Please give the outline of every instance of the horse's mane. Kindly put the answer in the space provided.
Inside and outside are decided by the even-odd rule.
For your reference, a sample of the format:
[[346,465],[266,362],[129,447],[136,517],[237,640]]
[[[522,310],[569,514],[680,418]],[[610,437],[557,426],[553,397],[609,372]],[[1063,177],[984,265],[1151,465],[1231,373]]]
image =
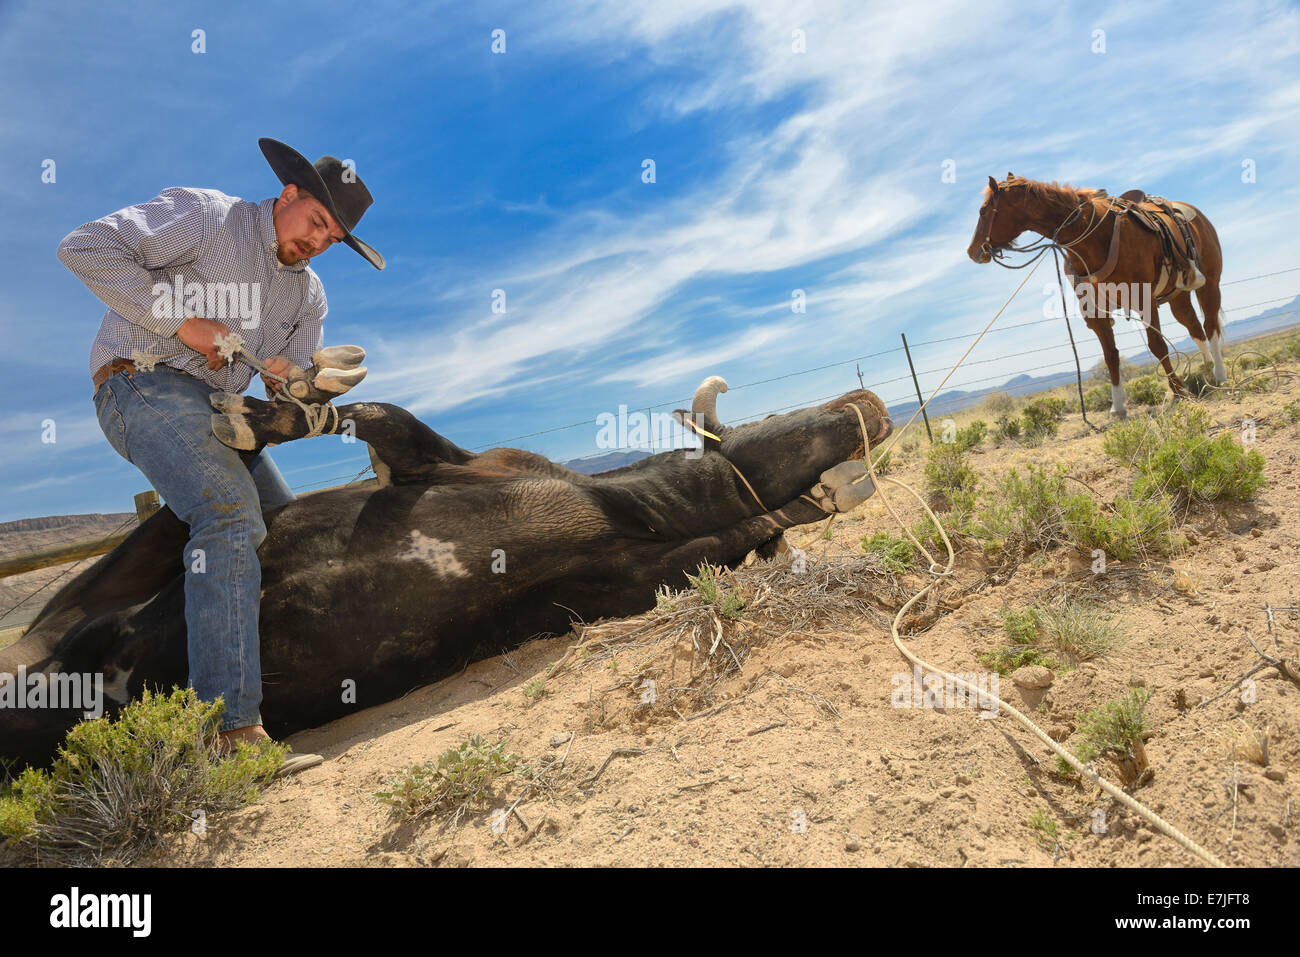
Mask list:
[[[1011,175],[1006,179],[1001,181],[1000,185],[1009,186],[1024,186],[1030,199],[1042,204],[1057,204],[1068,201],[1072,206],[1084,199],[1090,199],[1104,194],[1104,190],[1093,188],[1079,188],[1067,183],[1061,185],[1054,180],[1050,183],[1032,180],[1019,176]],[[982,202],[987,200],[991,194],[992,188],[986,185],[982,195]]]

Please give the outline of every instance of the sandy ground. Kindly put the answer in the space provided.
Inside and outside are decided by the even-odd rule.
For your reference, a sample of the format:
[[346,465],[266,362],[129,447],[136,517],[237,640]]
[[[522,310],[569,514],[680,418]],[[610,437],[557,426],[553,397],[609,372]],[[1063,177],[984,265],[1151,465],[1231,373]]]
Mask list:
[[[749,657],[690,710],[643,704],[636,662],[646,649],[573,658],[534,700],[522,689],[564,656],[578,635],[537,641],[391,703],[294,737],[295,750],[322,752],[325,764],[270,788],[259,802],[216,823],[203,835],[181,834],[142,863],[197,866],[785,865],[1182,867],[1199,862],[1096,789],[1055,776],[1051,752],[1009,716],[983,720],[970,708],[891,707],[892,678],[910,669],[890,641],[887,616],[907,592],[895,587],[847,628],[841,621],[751,643]],[[1201,699],[1224,692],[1259,659],[1246,637],[1300,658],[1300,614],[1278,613],[1270,639],[1264,605],[1299,606],[1298,425],[1285,423],[1278,409],[1300,393],[1291,383],[1276,392],[1208,402],[1214,422],[1233,426],[1253,416],[1269,484],[1253,504],[1194,508],[1184,525],[1197,541],[1170,562],[1115,564],[1100,576],[1066,549],[999,570],[966,553],[909,644],[922,658],[955,672],[979,671],[978,654],[1004,642],[999,608],[1048,601],[1068,592],[1107,605],[1125,638],[1115,651],[1057,676],[1047,693],[1023,692],[1003,679],[1000,693],[1057,737],[1067,738],[1081,713],[1145,684],[1154,731],[1146,746],[1154,776],[1132,793],[1141,801],[1230,864],[1293,867],[1300,864],[1300,801],[1294,801],[1300,761],[1300,689],[1272,667],[1254,675],[1255,701],[1246,704],[1239,689],[1200,708]],[[535,768],[550,766],[547,795],[513,779],[453,828],[436,815],[398,825],[374,796],[391,776],[475,734],[499,741]],[[1076,413],[1042,450],[984,445],[971,460],[984,477],[1029,461],[1057,460],[1109,501],[1128,493],[1128,473],[1109,462]],[[896,531],[878,496],[833,525],[833,541],[805,545],[814,564],[862,556],[858,539],[879,529]],[[1268,766],[1230,755],[1224,734],[1238,720],[1267,731]],[[892,473],[919,488],[923,446]],[[1059,841],[1046,840],[1027,822],[1039,811],[1058,824]],[[817,538],[819,527],[793,530],[795,543]],[[922,580],[910,575],[900,586],[913,591]]]

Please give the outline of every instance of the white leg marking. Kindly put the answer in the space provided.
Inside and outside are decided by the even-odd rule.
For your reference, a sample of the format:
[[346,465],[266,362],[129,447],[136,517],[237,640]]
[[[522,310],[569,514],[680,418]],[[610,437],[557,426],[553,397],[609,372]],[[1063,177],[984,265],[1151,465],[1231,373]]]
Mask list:
[[1223,383],[1227,381],[1227,376],[1223,356],[1223,347],[1224,337],[1222,331],[1210,339],[1209,346],[1213,358],[1214,374],[1218,383]]
[[1199,339],[1193,339],[1200,353],[1207,368],[1211,367],[1213,363],[1212,356],[1208,345],[1205,340]]
[[1122,383],[1119,385],[1111,385],[1112,397],[1112,413],[1121,418],[1126,418],[1127,413],[1125,405],[1126,397]]

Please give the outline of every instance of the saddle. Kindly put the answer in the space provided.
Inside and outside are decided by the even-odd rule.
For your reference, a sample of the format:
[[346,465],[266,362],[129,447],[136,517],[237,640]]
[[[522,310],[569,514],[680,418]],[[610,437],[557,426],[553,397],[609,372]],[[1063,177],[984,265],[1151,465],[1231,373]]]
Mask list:
[[1161,274],[1153,292],[1153,298],[1162,301],[1177,292],[1195,290],[1204,285],[1205,280],[1194,236],[1189,225],[1196,215],[1196,210],[1187,204],[1169,201],[1162,197],[1150,195],[1139,189],[1132,189],[1117,198],[1110,198],[1112,208],[1120,216],[1127,217],[1158,237],[1164,250]]

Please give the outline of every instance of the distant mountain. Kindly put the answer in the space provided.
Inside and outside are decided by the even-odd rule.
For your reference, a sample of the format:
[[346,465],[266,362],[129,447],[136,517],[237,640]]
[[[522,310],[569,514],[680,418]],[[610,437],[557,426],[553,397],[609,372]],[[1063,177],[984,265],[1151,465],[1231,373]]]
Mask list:
[[590,475],[624,467],[649,456],[655,453],[639,449],[630,449],[611,452],[589,457],[575,459],[559,463],[565,467],[581,474]]

